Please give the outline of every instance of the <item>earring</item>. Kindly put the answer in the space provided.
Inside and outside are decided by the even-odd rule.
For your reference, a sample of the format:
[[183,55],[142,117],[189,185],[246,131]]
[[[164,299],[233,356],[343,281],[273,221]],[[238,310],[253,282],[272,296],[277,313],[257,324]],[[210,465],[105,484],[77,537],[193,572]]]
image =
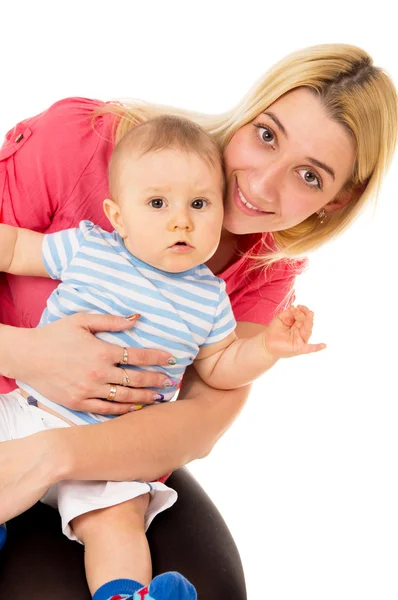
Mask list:
[[328,215],[327,214],[325,209],[323,208],[322,208],[318,215],[318,217],[320,224],[323,224],[327,218]]

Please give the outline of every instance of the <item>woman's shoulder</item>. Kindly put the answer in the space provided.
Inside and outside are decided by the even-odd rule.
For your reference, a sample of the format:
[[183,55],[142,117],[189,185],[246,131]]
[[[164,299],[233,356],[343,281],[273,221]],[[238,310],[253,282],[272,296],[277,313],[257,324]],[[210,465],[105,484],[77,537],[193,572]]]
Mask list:
[[[90,189],[107,188],[106,167],[113,148],[112,136],[113,114],[108,114],[94,118],[96,111],[101,109],[106,103],[99,100],[75,97],[61,99],[39,114],[21,121],[7,134],[5,142],[0,151],[0,170],[7,181],[2,186],[4,191],[0,203],[3,222],[45,231],[53,221],[53,217],[60,208],[64,208],[74,189],[83,202]],[[92,168],[86,177],[85,185],[79,185],[90,164]],[[79,215],[80,219],[92,216],[90,210],[85,210],[85,214]],[[69,218],[62,226],[71,226]]]
[[107,104],[99,100],[77,97],[69,97],[58,101],[49,106],[47,109],[35,116],[23,120],[18,127],[27,127],[35,136],[44,137],[48,136],[49,140],[53,143],[60,142],[64,144],[71,140],[75,145],[78,138],[98,138],[98,134],[103,135],[108,133],[103,131],[104,123],[113,121],[112,115],[108,114],[106,116],[99,114],[95,119],[94,116]]
[[39,120],[44,121],[42,120],[57,118],[64,118],[66,119],[78,116],[89,116],[96,110],[106,106],[106,102],[96,99],[92,99],[84,97],[66,97],[55,102],[36,116],[25,119],[21,122],[32,125]]
[[[75,154],[83,149],[96,144],[100,138],[110,138],[111,126],[114,117],[110,114],[95,116],[107,103],[98,100],[76,97],[71,97],[57,101],[45,110],[34,116],[24,119],[7,132],[1,152],[5,159],[8,155],[32,154],[40,151],[39,158],[43,157],[49,160],[60,158],[59,151],[70,151],[72,146]],[[109,126],[104,128],[104,123],[109,123]],[[79,147],[80,143],[84,147]]]

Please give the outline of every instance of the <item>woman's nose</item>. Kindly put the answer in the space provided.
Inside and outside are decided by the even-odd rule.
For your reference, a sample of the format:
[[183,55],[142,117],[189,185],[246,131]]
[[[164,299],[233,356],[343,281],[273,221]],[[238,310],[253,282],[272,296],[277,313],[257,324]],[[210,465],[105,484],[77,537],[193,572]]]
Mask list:
[[250,192],[253,198],[259,200],[262,205],[271,204],[277,202],[279,199],[280,192],[283,182],[283,170],[281,166],[276,163],[272,163],[257,169],[249,174],[248,181]]

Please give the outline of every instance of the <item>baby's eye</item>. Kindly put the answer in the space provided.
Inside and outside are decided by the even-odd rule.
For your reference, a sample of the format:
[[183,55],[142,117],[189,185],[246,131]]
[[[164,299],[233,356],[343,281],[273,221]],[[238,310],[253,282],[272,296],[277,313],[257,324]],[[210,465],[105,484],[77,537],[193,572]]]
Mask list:
[[165,205],[165,203],[163,199],[159,198],[155,198],[150,201],[150,205],[154,208],[156,209],[163,208]]
[[200,210],[201,209],[208,205],[208,201],[204,199],[195,199],[191,204],[192,208]]

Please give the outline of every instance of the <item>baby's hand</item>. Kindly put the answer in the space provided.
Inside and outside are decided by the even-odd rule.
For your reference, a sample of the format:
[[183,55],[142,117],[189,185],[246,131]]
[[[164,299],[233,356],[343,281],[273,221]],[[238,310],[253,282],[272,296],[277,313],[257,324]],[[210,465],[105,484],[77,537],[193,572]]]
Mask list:
[[264,344],[267,352],[274,358],[286,358],[319,351],[325,349],[326,345],[322,343],[318,344],[308,344],[312,332],[314,313],[302,305],[292,306],[280,314],[271,321],[263,335]]

